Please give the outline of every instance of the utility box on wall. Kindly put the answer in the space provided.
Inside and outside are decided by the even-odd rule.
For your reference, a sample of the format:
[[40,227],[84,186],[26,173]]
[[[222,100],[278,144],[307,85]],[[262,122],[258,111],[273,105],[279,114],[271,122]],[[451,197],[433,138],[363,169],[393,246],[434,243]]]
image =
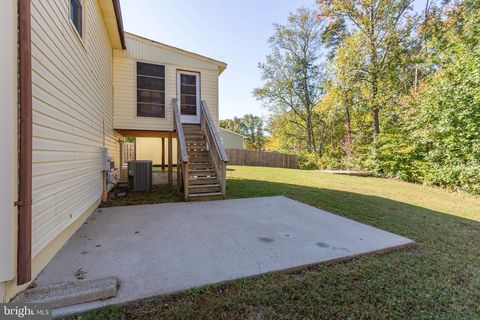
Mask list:
[[128,178],[129,188],[134,191],[150,191],[152,188],[152,161],[148,160],[132,160],[128,162]]

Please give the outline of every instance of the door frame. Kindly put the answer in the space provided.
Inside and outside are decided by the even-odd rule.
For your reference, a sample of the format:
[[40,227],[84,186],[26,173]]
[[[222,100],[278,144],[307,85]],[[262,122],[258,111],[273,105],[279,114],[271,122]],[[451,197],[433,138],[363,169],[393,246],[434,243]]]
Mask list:
[[[177,90],[176,95],[179,102],[177,107],[180,108],[179,112],[182,123],[193,124],[200,124],[200,107],[201,99],[200,76],[200,72],[189,71],[183,70],[177,70],[177,74],[176,79],[177,84],[176,85]],[[181,82],[181,75],[183,74],[188,75],[192,75],[196,77],[196,116],[188,115],[182,115],[181,112],[180,86]]]

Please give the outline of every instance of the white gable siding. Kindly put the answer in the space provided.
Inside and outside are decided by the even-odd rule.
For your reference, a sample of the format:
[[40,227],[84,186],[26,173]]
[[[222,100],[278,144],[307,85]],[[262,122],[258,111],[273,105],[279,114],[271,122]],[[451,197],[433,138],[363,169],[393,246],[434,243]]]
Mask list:
[[219,135],[225,148],[230,149],[243,149],[244,147],[244,140],[245,138],[241,135],[231,132],[222,128],[218,128]]
[[[208,59],[203,59],[174,48],[157,44],[153,42],[130,34],[126,34],[126,50],[114,50],[113,66],[114,80],[114,129],[152,130],[171,131],[173,127],[172,99],[176,97],[176,71],[181,70],[199,72],[201,81],[200,88],[202,100],[206,100],[213,119],[218,122],[218,65]],[[136,117],[136,61],[146,62],[165,65],[166,116],[164,119],[158,118]]]
[[46,0],[32,0],[32,38],[33,126],[33,253],[34,257],[64,230],[100,199],[102,191],[101,148],[105,142],[110,154],[119,163],[119,144],[113,128],[112,48],[103,22],[101,13],[96,0],[84,0],[85,14],[84,36],[86,40],[82,43],[76,34],[69,20],[69,1]]

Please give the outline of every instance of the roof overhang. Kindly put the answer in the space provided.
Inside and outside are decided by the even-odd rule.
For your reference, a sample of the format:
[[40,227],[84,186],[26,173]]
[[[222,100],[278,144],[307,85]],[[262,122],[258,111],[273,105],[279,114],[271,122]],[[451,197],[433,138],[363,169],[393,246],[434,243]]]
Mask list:
[[125,32],[127,38],[132,39],[136,39],[150,44],[154,46],[181,54],[197,59],[205,61],[213,64],[217,66],[219,76],[226,68],[228,66],[225,62],[218,60],[190,51],[189,51],[176,47],[154,40],[128,32]]
[[113,48],[116,49],[126,49],[125,40],[121,10],[120,4],[119,0],[98,0],[98,2],[102,15],[109,38]]

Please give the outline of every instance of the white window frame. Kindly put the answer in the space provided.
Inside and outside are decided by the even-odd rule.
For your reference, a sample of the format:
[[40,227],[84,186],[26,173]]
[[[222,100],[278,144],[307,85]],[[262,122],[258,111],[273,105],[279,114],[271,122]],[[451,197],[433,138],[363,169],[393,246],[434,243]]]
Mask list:
[[[134,79],[135,87],[134,85],[135,90],[134,95],[135,96],[134,103],[134,117],[138,119],[155,119],[164,120],[168,119],[167,104],[167,65],[165,64],[142,60],[135,60],[134,75],[135,81]],[[150,64],[164,67],[164,117],[148,116],[144,116],[138,115],[138,90],[143,90],[138,88],[138,63]]]
[[69,23],[75,34],[83,46],[85,47],[86,35],[87,30],[86,21],[86,1],[84,0],[79,0],[80,3],[82,8],[82,22],[81,20],[82,28],[82,34],[81,36],[77,28],[72,20],[72,11],[71,1],[73,0],[69,0],[68,3],[68,19]]

